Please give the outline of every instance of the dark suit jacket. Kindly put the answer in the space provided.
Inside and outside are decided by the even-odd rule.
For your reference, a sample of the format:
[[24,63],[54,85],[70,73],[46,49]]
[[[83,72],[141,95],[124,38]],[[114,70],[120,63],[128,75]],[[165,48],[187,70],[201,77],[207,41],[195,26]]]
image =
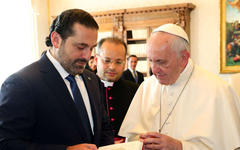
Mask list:
[[100,146],[113,143],[113,134],[101,99],[99,87],[99,81],[95,74],[85,70],[82,75],[84,82],[86,86],[90,102],[94,124],[94,136],[92,140],[86,138],[86,132],[83,128],[81,118],[77,110],[74,102],[62,78],[48,58],[44,54],[40,60],[28,66],[16,73],[10,76],[2,85],[0,96],[0,150],[65,150],[67,146],[83,143],[92,143]]
[[102,93],[104,94],[104,101],[105,107],[107,111],[110,118],[111,124],[114,132],[114,136],[116,137],[120,137],[117,135],[123,120],[126,114],[130,104],[138,88],[138,84],[125,80],[119,79],[116,83],[115,81],[113,87],[112,87],[105,88],[104,86]]
[[[128,80],[136,83],[136,82],[130,70],[128,69],[124,71],[121,78],[125,80]],[[144,80],[144,76],[141,72],[135,71],[137,72],[138,80],[138,84],[141,84]]]

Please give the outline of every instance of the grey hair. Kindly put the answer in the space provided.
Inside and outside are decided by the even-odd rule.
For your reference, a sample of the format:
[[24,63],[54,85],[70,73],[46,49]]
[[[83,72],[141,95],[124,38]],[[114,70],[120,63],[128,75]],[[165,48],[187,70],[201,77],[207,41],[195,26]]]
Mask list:
[[[190,51],[190,47],[188,41],[181,37],[171,34],[167,32],[162,31],[158,31],[159,33],[171,35],[172,38],[169,38],[168,41],[170,44],[170,46],[171,50],[175,51],[179,57],[180,52],[184,50],[187,50],[188,52]],[[156,33],[157,32],[153,32],[152,34]]]
[[189,52],[190,46],[189,48],[189,43],[184,39],[180,37],[176,36],[173,36],[175,37],[171,39],[170,44],[171,42],[170,48],[178,54],[176,55],[179,55],[181,51],[186,50]]

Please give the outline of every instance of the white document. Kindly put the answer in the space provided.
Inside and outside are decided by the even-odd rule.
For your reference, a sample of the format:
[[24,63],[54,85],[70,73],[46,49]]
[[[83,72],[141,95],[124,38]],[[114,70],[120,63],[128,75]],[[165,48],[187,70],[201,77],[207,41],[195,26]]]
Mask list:
[[143,143],[139,141],[134,141],[130,142],[117,144],[108,145],[108,146],[99,147],[98,150],[142,150],[143,146]]

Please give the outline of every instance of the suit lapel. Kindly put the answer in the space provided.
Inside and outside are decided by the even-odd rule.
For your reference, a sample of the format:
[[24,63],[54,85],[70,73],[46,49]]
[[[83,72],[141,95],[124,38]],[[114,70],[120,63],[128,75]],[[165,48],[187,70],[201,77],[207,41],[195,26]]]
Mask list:
[[130,77],[131,81],[135,82],[135,80],[133,76],[131,71],[128,69],[129,79]]
[[71,96],[64,81],[56,69],[47,57],[45,55],[40,59],[39,64],[40,62],[40,69],[39,69],[42,74],[42,77],[45,82],[49,88],[56,98],[56,103],[63,107],[63,109],[68,115],[71,119],[76,125],[76,127],[84,138],[84,131],[82,131],[83,127],[81,121],[81,119],[76,108],[74,101],[73,101]]
[[96,99],[98,97],[98,93],[97,95],[96,92],[93,87],[97,87],[96,86],[97,83],[94,81],[92,79],[86,72],[85,70],[82,74],[82,76],[85,86],[87,90],[90,103],[91,107],[92,114],[94,125],[94,134],[96,134],[98,125],[97,116],[97,111],[96,113],[97,108],[96,105],[97,107],[96,101],[93,99]]

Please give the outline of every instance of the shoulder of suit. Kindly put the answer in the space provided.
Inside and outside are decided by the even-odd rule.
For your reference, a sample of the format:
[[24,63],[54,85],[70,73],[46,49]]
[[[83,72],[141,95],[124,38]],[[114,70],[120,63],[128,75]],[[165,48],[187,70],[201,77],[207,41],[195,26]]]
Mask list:
[[98,76],[93,72],[88,70],[89,69],[85,69],[82,74],[84,76],[91,79],[98,80],[99,80]]
[[93,72],[87,69],[84,69],[83,74],[86,75],[96,77],[97,75]]
[[33,62],[33,63],[23,68],[15,73],[16,75],[20,77],[29,79],[37,77],[37,75],[39,72],[39,62],[37,61],[38,62]]
[[131,71],[128,69],[124,71],[123,70],[123,74],[128,73]]
[[130,89],[131,88],[138,88],[139,85],[133,82],[128,80],[120,79],[120,83],[124,85],[125,87]]
[[138,71],[136,72],[140,74],[143,75],[143,73]]

